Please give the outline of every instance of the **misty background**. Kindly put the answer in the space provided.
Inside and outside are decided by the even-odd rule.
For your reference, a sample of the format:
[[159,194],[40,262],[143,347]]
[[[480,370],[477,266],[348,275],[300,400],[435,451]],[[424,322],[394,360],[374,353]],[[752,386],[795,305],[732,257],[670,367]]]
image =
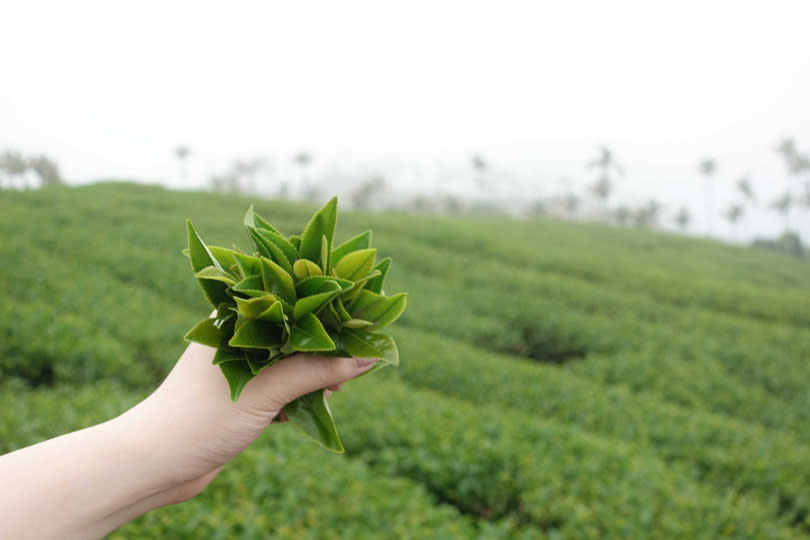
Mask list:
[[[810,126],[810,4],[800,0],[655,3],[639,1],[542,3],[524,2],[295,3],[255,2],[142,2],[135,4],[82,1],[69,3],[8,0],[0,4],[0,56],[3,66],[0,93],[0,148],[25,156],[47,156],[64,183],[79,184],[106,179],[125,179],[183,189],[216,189],[317,200],[336,194],[353,199],[356,207],[381,209],[406,203],[412,210],[456,212],[475,210],[522,216],[547,215],[621,223],[625,221],[744,243],[756,237],[776,238],[789,228],[806,242],[810,232]],[[15,187],[36,185],[36,175],[28,173]],[[646,224],[638,216],[653,208],[656,215]]]

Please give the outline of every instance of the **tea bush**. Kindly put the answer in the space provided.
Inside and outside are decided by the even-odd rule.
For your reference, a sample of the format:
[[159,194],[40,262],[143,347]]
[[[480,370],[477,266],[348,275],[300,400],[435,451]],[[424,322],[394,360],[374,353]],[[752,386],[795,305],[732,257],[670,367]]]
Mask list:
[[[385,214],[341,213],[336,243],[371,228],[379,255],[395,259],[386,289],[409,292],[409,306],[393,333],[400,348],[401,367],[350,383],[331,400],[349,455],[330,455],[285,426],[274,426],[194,501],[147,514],[113,534],[113,538],[780,538],[810,537],[810,274],[805,263],[772,254],[666,234],[550,221],[417,217],[389,212]],[[238,219],[251,202],[285,234],[297,233],[315,208],[305,205],[113,183],[4,193],[0,201],[0,387],[0,453],[115,416],[158,385],[185,346],[180,337],[208,311],[181,251],[186,245],[184,218],[191,218],[208,243],[249,246]]]

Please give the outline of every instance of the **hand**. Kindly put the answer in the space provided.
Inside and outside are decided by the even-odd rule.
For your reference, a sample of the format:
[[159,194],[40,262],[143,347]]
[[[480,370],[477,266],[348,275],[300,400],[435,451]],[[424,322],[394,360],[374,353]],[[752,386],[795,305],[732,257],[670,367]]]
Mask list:
[[215,349],[191,343],[163,384],[148,398],[123,416],[122,420],[133,424],[133,429],[146,433],[152,447],[162,449],[167,488],[172,490],[174,502],[185,500],[199,493],[216,475],[224,464],[238,455],[268,427],[285,405],[301,395],[323,388],[335,391],[346,381],[369,370],[377,360],[296,355],[284,359],[263,370],[246,386],[237,402],[231,401],[226,380],[217,366],[211,365]]
[[212,365],[214,349],[193,343],[185,351],[163,384],[149,397],[119,417],[105,423],[59,437],[0,457],[0,486],[14,486],[14,489],[0,489],[0,538],[100,538],[122,524],[154,508],[184,501],[198,494],[216,475],[225,463],[239,454],[278,416],[283,406],[299,396],[323,388],[338,389],[342,383],[367,371],[374,365],[375,360],[297,355],[286,358],[266,368],[246,385],[238,402],[231,402],[227,382],[217,366]]

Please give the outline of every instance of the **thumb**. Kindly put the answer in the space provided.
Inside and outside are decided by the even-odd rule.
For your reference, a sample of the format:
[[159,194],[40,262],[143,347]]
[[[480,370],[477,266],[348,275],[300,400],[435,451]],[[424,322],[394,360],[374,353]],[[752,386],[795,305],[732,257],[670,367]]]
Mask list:
[[307,393],[345,382],[368,371],[377,361],[377,359],[333,357],[296,354],[281,360],[263,370],[248,384],[243,393],[242,399],[246,399],[253,406],[260,410],[271,411],[278,411],[286,404]]

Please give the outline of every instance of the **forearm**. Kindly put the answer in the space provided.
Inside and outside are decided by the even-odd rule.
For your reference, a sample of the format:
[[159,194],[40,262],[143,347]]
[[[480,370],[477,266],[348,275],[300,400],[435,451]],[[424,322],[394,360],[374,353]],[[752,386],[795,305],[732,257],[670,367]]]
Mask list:
[[164,483],[156,457],[145,441],[139,440],[126,421],[119,418],[96,426],[62,436],[0,457],[0,538],[100,538],[121,524],[151,509],[172,502],[171,486]]

